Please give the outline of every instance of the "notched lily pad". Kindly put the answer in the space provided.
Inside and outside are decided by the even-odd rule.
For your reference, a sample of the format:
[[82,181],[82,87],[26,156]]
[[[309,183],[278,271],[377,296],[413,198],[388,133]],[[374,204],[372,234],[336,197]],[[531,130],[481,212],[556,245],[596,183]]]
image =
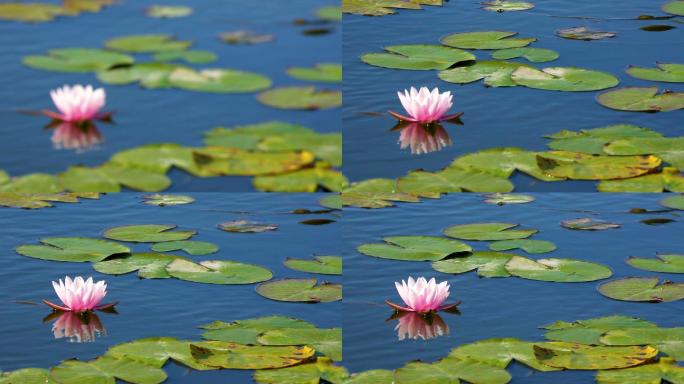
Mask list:
[[258,95],[258,100],[268,106],[281,109],[296,109],[313,110],[333,108],[338,107],[342,105],[342,92],[335,90],[319,89],[307,86],[301,87],[294,86],[277,88],[263,92]]
[[146,224],[144,225],[131,225],[115,227],[105,231],[103,236],[109,239],[128,242],[150,242],[154,243],[159,242],[186,240],[195,235],[198,231],[190,230],[173,230],[178,226],[174,225]]
[[679,83],[680,82],[684,82],[684,64],[668,63],[657,63],[657,68],[648,68],[632,66],[628,67],[626,71],[629,75],[640,79],[652,81],[671,82]]
[[577,40],[586,40],[584,41],[598,40],[615,37],[617,34],[614,32],[601,31],[595,30],[591,30],[585,27],[575,27],[571,28],[561,29],[556,31],[556,35],[563,38]]
[[203,261],[199,263],[194,263],[185,259],[178,258],[166,266],[166,272],[171,276],[181,280],[211,284],[251,284],[270,280],[273,276],[271,271],[260,266],[232,261],[224,260],[219,260]]
[[684,299],[684,283],[676,283],[666,280],[659,284],[659,277],[651,278],[625,278],[608,282],[599,286],[598,290],[603,295],[616,300],[651,302],[655,303],[676,301]]
[[659,93],[658,87],[627,87],[601,93],[597,97],[597,101],[602,105],[608,108],[625,111],[650,112],[664,112],[684,109],[684,93],[675,92],[666,90]]
[[548,49],[525,47],[523,48],[514,48],[498,50],[493,52],[491,57],[497,60],[507,60],[521,57],[531,62],[547,62],[552,61],[558,58],[559,54],[555,51]]
[[555,244],[551,242],[542,240],[520,239],[516,240],[511,240],[497,241],[490,244],[489,248],[494,251],[505,251],[515,249],[520,249],[530,254],[548,253],[554,251],[556,248]]
[[197,342],[190,345],[190,351],[194,359],[200,364],[216,368],[233,369],[267,369],[280,368],[299,364],[309,359],[315,353],[314,349],[308,346],[270,346],[248,345],[217,341],[207,341],[203,342]]
[[452,254],[458,253],[469,252],[472,250],[470,246],[459,241],[440,237],[426,236],[396,236],[382,238],[386,242],[382,244],[363,244],[358,247],[357,251],[366,255],[381,258],[397,260],[414,261],[433,261],[440,260]]
[[342,275],[342,258],[339,256],[314,256],[312,260],[288,258],[285,260],[284,265],[288,268],[299,271],[313,273],[335,275]]
[[612,271],[606,266],[596,263],[570,259],[560,259],[554,258],[534,260],[517,256],[513,256],[506,264],[505,269],[512,275],[526,279],[553,282],[584,282],[600,280],[612,276]]
[[432,263],[432,268],[439,272],[453,274],[459,274],[477,270],[478,276],[491,278],[494,277],[509,277],[510,275],[505,268],[506,263],[515,255],[508,253],[484,251],[477,251],[470,254],[446,259],[438,261]]
[[277,301],[294,302],[306,302],[313,303],[338,301],[342,299],[342,285],[325,282],[318,284],[314,277],[313,279],[281,279],[259,284],[256,289],[257,293],[264,297]]
[[684,255],[668,254],[664,255],[657,255],[655,259],[632,257],[628,258],[627,263],[633,267],[644,270],[656,272],[671,273],[684,273]]
[[517,84],[531,88],[547,90],[580,92],[581,91],[595,91],[613,87],[619,84],[619,80],[613,75],[608,73],[572,67],[552,67],[539,70],[529,67],[519,67],[511,75],[511,79]]
[[438,45],[416,44],[404,45],[388,46],[384,48],[387,53],[368,53],[361,56],[361,60],[367,64],[384,68],[414,70],[443,70],[462,62],[474,61],[476,58],[472,53],[459,49]]
[[467,49],[480,49],[484,50],[495,49],[503,49],[524,47],[537,40],[534,38],[524,38],[512,37],[518,34],[517,32],[497,31],[485,31],[483,32],[475,32],[457,33],[445,36],[441,40],[442,44],[456,48]]
[[299,67],[292,67],[287,70],[288,75],[296,79],[307,81],[330,83],[342,83],[342,67],[340,64],[326,63],[318,63],[313,68]]
[[502,61],[478,61],[472,65],[459,67],[438,72],[438,77],[443,80],[451,83],[464,84],[478,81],[484,79],[484,85],[490,87],[508,87],[518,85],[512,80],[511,76],[518,68],[527,66],[526,64]]
[[244,233],[258,233],[272,231],[277,230],[278,226],[275,224],[266,224],[260,223],[244,220],[236,220],[238,221],[223,222],[218,225],[219,229],[227,232]]
[[527,238],[539,231],[532,229],[527,230],[515,229],[511,229],[519,226],[519,224],[496,222],[490,222],[488,223],[476,223],[472,224],[458,225],[447,228],[443,231],[445,235],[458,239],[482,241],[495,240],[503,240],[522,239]]
[[32,68],[51,71],[64,72],[93,72],[106,70],[112,67],[120,65],[128,65],[133,64],[134,58],[126,54],[99,49],[87,48],[65,48],[49,50],[47,55],[35,55],[27,56],[22,59],[23,64]]
[[186,240],[182,240],[180,241],[173,241],[156,243],[152,246],[152,250],[159,252],[165,252],[181,250],[193,256],[200,255],[206,255],[218,252],[219,247],[212,243],[200,241]]
[[104,240],[87,238],[71,237],[53,237],[51,238],[44,238],[40,240],[43,245],[22,245],[16,248],[16,252],[24,256],[46,260],[73,262],[94,262],[103,260],[113,255],[130,253],[130,249],[124,245]]

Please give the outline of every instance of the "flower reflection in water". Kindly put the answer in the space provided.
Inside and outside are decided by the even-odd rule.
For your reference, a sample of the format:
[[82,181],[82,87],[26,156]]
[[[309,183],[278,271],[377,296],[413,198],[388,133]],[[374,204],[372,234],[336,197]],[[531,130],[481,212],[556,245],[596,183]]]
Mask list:
[[81,124],[66,122],[59,122],[54,129],[51,140],[55,149],[60,149],[75,150],[79,152],[87,150],[95,147],[103,141],[102,136],[96,125],[91,122],[81,123]]
[[427,340],[443,336],[449,334],[449,327],[438,314],[433,314],[426,316],[413,312],[402,312],[397,314],[398,321],[395,329],[399,340],[411,339],[416,340],[418,339]]
[[424,125],[416,123],[402,124],[394,128],[400,130],[400,136],[398,141],[401,149],[410,148],[411,153],[415,155],[425,154],[441,150],[445,147],[453,145],[447,132],[442,125],[434,123],[435,124]]
[[55,319],[52,327],[52,331],[55,339],[65,339],[69,342],[76,343],[83,343],[94,342],[98,336],[106,336],[106,330],[99,318],[95,313],[87,312],[79,314],[69,311],[68,312],[56,311],[46,317],[45,322]]

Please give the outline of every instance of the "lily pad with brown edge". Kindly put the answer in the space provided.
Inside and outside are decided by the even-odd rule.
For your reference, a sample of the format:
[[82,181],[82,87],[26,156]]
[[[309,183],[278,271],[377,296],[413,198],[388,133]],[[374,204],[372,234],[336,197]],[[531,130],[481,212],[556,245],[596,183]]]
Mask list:
[[269,224],[254,222],[246,220],[238,220],[234,221],[225,222],[218,224],[218,228],[222,230],[227,232],[240,233],[259,233],[277,230],[278,226],[275,224]]
[[679,192],[684,192],[684,178],[678,169],[671,167],[664,167],[660,173],[649,174],[629,179],[613,180],[602,180],[598,185],[598,190],[602,192],[652,192],[659,193],[664,191]]
[[536,198],[531,195],[522,194],[504,193],[493,193],[484,195],[484,202],[488,204],[502,205],[513,204],[521,204],[534,202]]
[[667,13],[675,15],[684,16],[684,1],[680,0],[676,0],[667,3],[662,6],[662,10]]
[[243,176],[269,175],[295,171],[303,168],[313,163],[316,155],[308,151],[287,151],[277,152],[247,151],[236,148],[220,147],[196,148],[192,153],[195,165],[204,172],[212,175]]
[[441,39],[441,43],[447,46],[464,49],[496,50],[503,49],[524,47],[535,41],[535,38],[523,38],[513,37],[519,33],[504,31],[484,31],[480,32],[470,32],[450,34]]
[[[577,131],[563,130],[545,137],[553,140],[548,143],[549,148],[562,151],[577,152],[596,155],[605,154],[604,147],[613,141],[622,139],[643,138],[657,138],[664,137],[660,133],[647,128],[626,124],[618,124],[590,129],[584,129]],[[653,154],[648,152],[637,154]]]
[[192,45],[192,41],[186,41],[176,40],[172,35],[164,34],[143,34],[139,35],[133,35],[125,36],[108,40],[105,44],[106,48],[116,51],[135,53],[151,53],[169,51],[183,50],[187,49]]
[[188,240],[181,240],[179,241],[173,241],[156,243],[152,246],[152,250],[158,252],[165,252],[181,250],[190,255],[196,256],[201,255],[206,255],[215,253],[220,249],[217,245],[209,242]]
[[196,200],[192,197],[187,195],[171,194],[156,194],[142,195],[143,202],[148,205],[163,206],[169,206],[191,204]]
[[446,236],[464,240],[486,241],[499,240],[526,239],[539,231],[535,229],[512,229],[520,226],[518,224],[499,222],[487,222],[483,223],[478,223],[457,225],[446,228],[443,232]]
[[660,204],[665,207],[678,210],[684,210],[684,195],[676,195],[674,196],[670,196],[665,198],[660,201]]
[[320,89],[310,86],[293,86],[287,87],[276,88],[260,93],[257,98],[262,103],[268,106],[281,109],[294,109],[313,110],[333,108],[338,107],[342,105],[342,93],[337,90]]
[[345,188],[348,184],[348,180],[340,171],[332,169],[329,165],[320,162],[311,168],[305,168],[291,172],[268,176],[256,176],[253,180],[253,185],[257,190],[269,192],[315,192],[320,188],[329,191],[338,192]]
[[529,67],[519,67],[511,75],[511,79],[515,84],[537,89],[559,91],[580,92],[601,90],[613,87],[619,84],[619,80],[611,74],[604,72],[597,71],[573,67],[554,67],[544,68],[540,70]]
[[565,178],[552,176],[542,170],[538,165],[537,156],[544,152],[534,152],[514,147],[501,147],[488,149],[464,155],[457,158],[451,163],[450,167],[456,167],[466,169],[474,169],[484,171],[499,176],[508,178],[516,171],[522,172],[542,181],[554,181],[565,180]]
[[287,74],[292,77],[299,80],[316,82],[331,83],[342,83],[342,68],[341,64],[327,63],[317,63],[312,68],[302,67],[292,67],[287,69]]
[[120,65],[128,65],[133,64],[134,58],[126,54],[99,49],[87,48],[64,48],[49,50],[46,55],[35,55],[27,56],[22,59],[23,64],[31,68],[60,72],[93,72],[106,70],[112,67]]
[[534,348],[535,343],[512,338],[493,338],[462,345],[452,350],[448,356],[464,359],[474,360],[500,368],[506,368],[513,360],[538,371],[546,372],[560,370],[560,368],[556,368],[540,363],[537,359],[534,352]]
[[140,339],[129,342],[118,344],[112,347],[107,351],[106,356],[110,356],[118,358],[126,358],[137,361],[152,367],[161,368],[166,364],[169,359],[196,370],[204,371],[218,369],[215,367],[205,365],[195,360],[191,354],[190,346],[193,341],[181,340],[170,337],[153,337]]
[[229,369],[270,369],[286,367],[296,365],[306,361],[314,355],[315,350],[308,346],[271,346],[249,345],[218,341],[203,341],[190,344],[190,349],[193,359],[198,363],[209,367]]
[[459,241],[454,240],[441,237],[429,236],[393,236],[383,238],[384,243],[372,244],[363,244],[357,247],[357,251],[365,255],[379,258],[408,261],[434,261],[441,260],[453,254],[469,252],[473,249],[468,245]]
[[173,277],[182,280],[200,283],[211,284],[251,284],[270,280],[273,276],[271,271],[261,266],[233,261],[225,260],[217,260],[203,261],[199,263],[195,263],[186,259],[177,258],[166,266],[166,272]]
[[652,155],[638,156],[604,156],[562,151],[550,151],[537,154],[537,163],[542,172],[555,177],[577,180],[627,179],[650,173],[658,168],[661,164],[661,158]]
[[174,230],[178,227],[175,225],[153,224],[145,224],[141,225],[130,225],[114,227],[107,230],[103,233],[103,237],[113,240],[128,242],[135,242],[152,243],[172,241],[187,240],[198,232],[194,230]]
[[656,64],[658,68],[648,68],[633,66],[629,66],[626,71],[630,75],[639,79],[664,82],[684,82],[684,64],[668,63],[659,63]]
[[577,370],[592,370],[625,368],[640,365],[650,361],[658,355],[658,350],[650,346],[632,346],[624,347],[602,346],[593,346],[574,343],[560,342],[547,342],[533,346],[537,360],[541,363],[552,367]]
[[121,275],[137,271],[140,278],[149,279],[169,278],[171,277],[166,271],[166,266],[180,257],[173,255],[169,255],[158,253],[133,253],[133,254],[120,257],[113,257],[108,259],[93,263],[93,268],[100,273],[112,275]]
[[113,255],[130,253],[130,249],[124,245],[105,240],[77,237],[52,237],[40,239],[41,245],[22,245],[16,248],[16,252],[24,256],[46,260],[72,262],[95,262],[103,260]]
[[511,48],[494,51],[491,55],[493,59],[500,60],[505,60],[517,58],[523,58],[531,62],[537,63],[542,62],[547,62],[555,60],[560,56],[556,51],[548,49],[528,47],[524,47],[522,48]]
[[505,268],[506,263],[515,255],[508,253],[485,251],[478,251],[465,255],[432,262],[432,268],[439,272],[451,274],[456,274],[467,273],[476,269],[478,276],[491,278],[498,277],[509,277],[510,275]]
[[513,256],[505,265],[506,271],[511,275],[530,280],[571,283],[576,282],[586,282],[599,280],[608,278],[612,275],[612,271],[607,267],[601,264],[579,260],[569,259],[552,258],[535,260],[517,256]]
[[186,6],[181,6],[159,5],[153,5],[148,7],[146,11],[146,15],[153,18],[176,18],[187,17],[193,13],[193,8]]
[[196,70],[182,67],[178,67],[169,74],[168,79],[170,85],[181,89],[201,92],[218,93],[248,93],[260,91],[269,88],[273,82],[267,77],[258,73],[222,68],[211,68]]
[[616,300],[627,301],[634,301],[658,303],[661,302],[670,302],[684,299],[684,283],[677,283],[666,280],[659,284],[659,277],[645,278],[630,277],[611,281],[603,284],[598,287],[598,291],[605,296]]
[[97,73],[98,80],[106,84],[123,85],[139,82],[141,87],[150,89],[165,88],[170,88],[171,84],[169,80],[171,73],[177,69],[184,68],[182,65],[160,62],[145,62],[129,65],[119,66],[106,70]]
[[275,280],[259,284],[256,289],[257,293],[262,296],[272,300],[288,302],[297,302],[320,303],[339,301],[342,299],[342,285],[327,282],[317,283],[317,279],[313,278],[311,279],[287,279]]
[[608,345],[622,346],[643,345],[652,345],[659,349],[659,351],[678,361],[684,361],[684,327],[666,328],[655,328],[640,329],[636,328],[626,329],[616,329],[610,330],[603,334],[600,338],[601,343]]
[[547,325],[540,327],[546,330],[545,336],[546,340],[569,342],[592,345],[601,345],[600,337],[608,331],[618,329],[624,330],[629,329],[635,329],[640,330],[650,328],[657,328],[657,325],[651,322],[637,318],[620,315],[613,315],[604,317],[579,320],[574,321],[570,323],[563,321],[558,321],[552,324]]
[[561,226],[568,229],[575,230],[581,230],[596,231],[603,230],[620,228],[622,226],[619,224],[610,222],[591,218],[580,218],[576,219],[565,220],[561,222]]
[[506,370],[492,365],[469,359],[461,359],[454,357],[446,357],[434,363],[426,363],[418,361],[410,362],[404,366],[395,370],[394,379],[394,384],[418,384],[445,383],[454,384],[461,383],[461,380],[472,383],[485,384],[504,384],[510,381],[511,377]]
[[214,52],[203,50],[183,50],[181,51],[168,51],[158,52],[153,55],[154,60],[163,62],[172,61],[183,61],[194,64],[205,64],[214,62],[218,60],[218,56]]
[[515,249],[520,249],[529,254],[535,254],[548,253],[554,251],[556,248],[555,244],[549,241],[542,240],[522,239],[518,239],[514,240],[507,240],[497,241],[490,244],[489,249],[496,251],[505,251]]
[[245,344],[258,344],[258,336],[268,331],[277,330],[286,332],[290,330],[299,329],[316,329],[315,325],[299,319],[277,315],[269,316],[232,321],[232,322],[215,321],[211,323],[199,326],[206,331],[202,335],[204,339]]
[[44,384],[49,382],[48,370],[39,368],[24,368],[6,372],[0,372],[0,384]]
[[268,330],[257,337],[258,341],[261,345],[282,346],[308,345],[313,347],[316,351],[328,357],[334,361],[342,361],[342,328],[321,329],[317,328],[300,328],[298,329],[276,330]]
[[492,1],[488,1],[482,2],[482,9],[495,12],[500,12],[521,11],[528,10],[534,8],[534,4],[528,2],[520,1],[498,0],[494,0]]
[[61,6],[55,4],[43,3],[8,2],[0,4],[0,19],[3,20],[29,22],[45,22],[53,20],[55,17],[67,14],[66,10]]
[[454,167],[449,167],[441,171],[436,172],[418,171],[411,171],[407,175],[397,179],[397,187],[400,192],[416,194],[435,193],[450,193],[466,191],[471,192],[509,192],[513,190],[514,186],[508,179],[473,169],[461,169]]
[[383,49],[387,52],[381,53],[367,53],[361,56],[361,61],[367,64],[379,67],[394,69],[415,70],[443,70],[453,66],[458,63],[467,62],[476,60],[476,57],[471,53],[465,50],[448,47],[440,45],[416,44],[409,45],[400,45],[388,46]]
[[345,384],[394,384],[394,372],[389,370],[379,369],[370,370],[356,373],[351,375],[341,383]]
[[343,190],[341,197],[343,205],[348,206],[353,206],[362,208],[375,209],[393,206],[395,202],[420,202],[418,196],[407,193],[402,193],[397,190],[396,181],[391,179],[375,178],[356,183]]
[[670,254],[659,254],[654,258],[639,258],[634,256],[627,258],[627,264],[635,268],[654,272],[671,273],[684,273],[684,255]]
[[422,8],[418,2],[415,2],[403,0],[342,0],[342,9],[344,13],[348,13],[369,16],[383,16],[396,13],[396,9],[411,9],[418,10]]
[[[256,370],[253,376],[254,380],[260,384],[290,384],[313,383],[326,382],[340,384],[347,383],[348,372],[344,367],[338,366],[333,364],[332,360],[324,357],[319,357],[314,361],[294,366],[276,369],[260,370]],[[376,382],[374,384],[383,384]]]
[[626,87],[604,92],[597,96],[597,101],[605,107],[613,109],[625,111],[648,112],[663,112],[672,111],[684,108],[684,93],[669,91],[667,90],[660,92],[657,87]]
[[641,384],[648,384],[665,382],[672,383],[677,383],[684,382],[684,367],[678,366],[674,359],[666,358],[660,358],[657,362],[653,362],[639,366],[615,370],[602,370],[596,373],[596,382],[599,384],[620,384],[624,383]]
[[490,87],[510,87],[518,85],[511,79],[511,74],[521,67],[526,67],[527,65],[522,63],[502,61],[478,61],[471,65],[458,67],[441,71],[437,74],[440,79],[450,83],[465,84],[470,83],[484,79],[484,85]]
[[313,260],[288,258],[284,261],[284,264],[287,268],[299,271],[311,273],[334,275],[342,275],[342,258],[339,256],[314,256]]
[[591,30],[586,27],[571,27],[573,28],[568,28],[557,30],[556,33],[557,36],[567,39],[589,41],[594,40],[598,40],[615,37],[617,34],[614,32],[601,31],[595,30]]
[[148,365],[135,360],[122,357],[114,357],[105,355],[88,362],[75,360],[65,360],[60,365],[50,368],[50,381],[57,383],[73,384],[82,383],[114,383],[117,378],[125,382],[141,384],[156,384],[161,383],[167,379],[167,375],[161,368]]
[[274,36],[269,34],[259,34],[251,31],[245,30],[237,30],[235,31],[223,32],[219,34],[219,39],[223,42],[228,44],[239,45],[259,44],[266,43],[270,42],[274,40]]

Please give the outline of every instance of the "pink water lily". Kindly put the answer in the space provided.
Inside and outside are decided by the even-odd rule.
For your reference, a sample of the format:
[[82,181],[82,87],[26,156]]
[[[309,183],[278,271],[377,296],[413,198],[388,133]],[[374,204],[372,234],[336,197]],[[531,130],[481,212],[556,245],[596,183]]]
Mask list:
[[449,333],[449,327],[439,315],[435,314],[429,317],[425,317],[414,312],[408,312],[399,318],[395,329],[399,340],[410,339],[421,339],[426,340],[442,336]]
[[51,139],[53,146],[57,149],[72,149],[82,151],[93,147],[102,142],[102,136],[99,130],[94,124],[80,125],[69,122],[61,122],[54,130]]
[[445,305],[444,303],[450,294],[448,282],[445,281],[438,284],[434,278],[427,280],[423,277],[416,279],[409,277],[407,282],[402,279],[401,283],[395,281],[395,286],[399,294],[406,306],[399,305],[386,301],[388,305],[398,311],[415,312],[423,314],[455,308],[459,303]]
[[101,88],[95,89],[90,85],[85,86],[79,85],[70,86],[65,84],[63,87],[50,91],[50,95],[59,113],[44,110],[44,114],[54,119],[66,122],[80,123],[91,120],[105,120],[111,118],[111,113],[101,113],[100,110],[104,107],[106,99],[105,89]]
[[63,282],[60,278],[59,282],[52,282],[53,287],[58,297],[62,301],[63,305],[54,304],[47,300],[43,300],[47,305],[56,310],[61,311],[66,311],[78,313],[95,310],[104,310],[112,307],[117,303],[113,303],[101,305],[100,303],[106,295],[106,285],[105,281],[99,281],[96,284],[90,276],[86,281],[80,276],[76,277],[72,280],[69,276],[66,276]]
[[406,127],[402,128],[400,133],[399,142],[401,149],[410,148],[411,154],[424,154],[440,150],[447,146],[451,146],[452,142],[446,130],[440,125],[432,125],[428,128],[417,123],[409,123]]
[[389,110],[390,114],[401,121],[413,122],[423,124],[427,124],[455,119],[462,115],[462,113],[450,114],[446,114],[453,105],[452,101],[453,97],[449,91],[440,93],[438,88],[434,88],[431,92],[427,87],[421,87],[419,91],[415,87],[411,87],[410,90],[404,90],[404,93],[396,92],[402,104],[409,116],[404,116]]

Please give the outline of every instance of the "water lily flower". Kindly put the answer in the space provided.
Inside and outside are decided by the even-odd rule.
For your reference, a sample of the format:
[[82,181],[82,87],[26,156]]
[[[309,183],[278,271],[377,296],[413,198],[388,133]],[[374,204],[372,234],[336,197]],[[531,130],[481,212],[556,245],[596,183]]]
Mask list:
[[61,122],[55,129],[52,135],[51,140],[55,149],[66,149],[85,150],[93,147],[101,143],[103,139],[101,133],[94,124],[79,125],[69,122]]
[[404,90],[404,93],[398,91],[397,93],[402,105],[410,116],[404,116],[389,110],[390,114],[401,121],[413,122],[423,124],[428,124],[456,119],[464,113],[446,114],[453,105],[451,91],[440,93],[436,87],[431,91],[426,87],[421,87],[419,91],[415,87],[411,87],[410,90]]
[[50,95],[59,112],[44,111],[44,114],[52,118],[60,121],[78,123],[91,120],[106,120],[111,117],[111,113],[99,113],[105,104],[106,98],[105,90],[102,88],[95,89],[90,85],[85,86],[79,85],[70,86],[65,84],[63,87],[51,91]]
[[399,340],[412,339],[416,340],[417,339],[427,340],[449,334],[449,327],[439,315],[435,314],[431,316],[427,317],[422,316],[414,312],[406,312],[403,316],[399,317],[398,322],[395,328]]
[[416,279],[409,277],[407,282],[402,279],[401,283],[395,281],[395,286],[406,306],[399,305],[386,301],[388,305],[398,311],[413,312],[424,314],[444,310],[454,309],[459,303],[445,305],[444,303],[450,294],[448,281],[442,282],[438,284],[434,278],[427,280],[423,277]]
[[106,331],[99,318],[96,314],[92,313],[85,318],[72,312],[62,312],[52,326],[52,331],[55,339],[60,339],[65,338],[70,342],[78,343],[93,342],[99,335],[106,335]]
[[400,135],[398,143],[400,144],[401,149],[410,148],[412,154],[425,154],[443,149],[445,147],[453,144],[447,132],[441,125],[435,124],[428,127],[415,123],[411,123],[401,129]]
[[47,300],[43,300],[47,305],[56,310],[61,311],[79,313],[96,310],[102,310],[111,308],[117,303],[113,303],[101,305],[100,303],[106,295],[106,285],[105,281],[99,281],[96,284],[90,276],[86,281],[80,276],[76,277],[72,280],[69,276],[66,276],[63,282],[60,278],[59,282],[52,282],[55,291],[60,300],[62,301],[63,305],[59,305],[52,303]]

